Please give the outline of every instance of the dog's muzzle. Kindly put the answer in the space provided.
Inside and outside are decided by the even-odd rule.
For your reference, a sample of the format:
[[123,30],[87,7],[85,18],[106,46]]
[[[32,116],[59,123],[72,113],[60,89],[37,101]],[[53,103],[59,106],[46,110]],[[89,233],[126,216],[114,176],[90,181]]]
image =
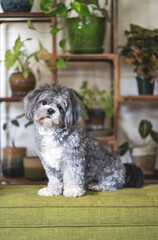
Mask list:
[[48,114],[51,115],[56,112],[51,108],[48,108],[47,111]]

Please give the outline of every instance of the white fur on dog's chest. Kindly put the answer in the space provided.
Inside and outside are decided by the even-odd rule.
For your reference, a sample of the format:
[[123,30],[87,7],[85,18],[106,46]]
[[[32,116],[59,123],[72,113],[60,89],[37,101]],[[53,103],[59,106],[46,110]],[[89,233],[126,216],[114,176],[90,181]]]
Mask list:
[[49,131],[48,133],[43,135],[42,137],[41,146],[42,146],[41,153],[42,157],[44,161],[48,165],[52,168],[55,168],[58,172],[60,169],[60,167],[63,154],[62,148],[57,141],[55,141],[51,133]]

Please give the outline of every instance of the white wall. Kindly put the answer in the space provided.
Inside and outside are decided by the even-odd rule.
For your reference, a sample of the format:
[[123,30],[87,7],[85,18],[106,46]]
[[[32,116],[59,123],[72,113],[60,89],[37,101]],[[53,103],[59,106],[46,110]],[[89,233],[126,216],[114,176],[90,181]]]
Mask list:
[[[129,23],[137,24],[143,27],[151,29],[158,28],[158,17],[157,13],[158,5],[158,0],[138,0],[140,1],[132,0],[134,1],[126,0],[120,0],[119,3],[119,45],[121,46],[126,43],[126,39],[124,35],[124,30],[129,28]],[[120,108],[119,120],[119,124],[128,136],[128,140],[130,140],[131,145],[143,144],[138,132],[138,125],[140,121],[144,118],[151,120],[153,125],[154,129],[158,131],[158,103],[140,103],[132,104],[126,103],[128,104],[122,104]],[[135,74],[132,66],[127,66],[122,58],[120,60],[120,95],[137,95],[137,87],[135,79]],[[158,86],[157,81],[154,92],[156,96],[158,93]],[[158,168],[158,164],[157,162],[156,168]]]
[[[124,30],[129,28],[130,23],[138,24],[147,28],[158,28],[158,17],[157,13],[158,5],[158,0],[140,0],[138,1],[134,0],[120,0],[119,7],[119,45],[125,44]],[[127,103],[120,106],[119,117],[119,140],[121,144],[126,139],[121,137],[125,134],[132,144],[142,144],[137,130],[139,121],[143,118],[147,118],[152,121],[155,130],[158,130],[158,115],[157,104],[148,104],[144,103],[136,104],[131,104]],[[108,63],[88,63],[68,63],[68,66],[66,70],[59,70],[58,75],[59,81],[69,87],[79,89],[82,81],[85,80],[89,81],[90,86],[98,85],[100,87],[109,88],[110,71]],[[51,51],[51,36],[48,34],[40,34],[34,31],[28,29],[25,23],[18,23],[14,24],[2,24],[0,31],[0,59],[3,59],[4,55],[4,50],[11,47],[20,32],[22,39],[29,37],[33,38],[32,44],[28,43],[28,50],[31,52],[37,50],[37,39],[40,39],[46,48]],[[137,95],[137,89],[132,66],[127,67],[122,59],[120,59],[120,95]],[[35,155],[34,144],[34,139],[32,126],[26,130],[20,131],[17,137],[17,145],[24,145],[28,147],[28,155]],[[7,104],[2,104],[2,109],[1,113],[2,119],[2,124],[6,118],[6,112],[5,110],[9,108],[9,113],[11,118],[15,117],[19,113],[23,112],[23,105],[18,103],[9,105]],[[8,92],[8,73],[6,73],[3,63],[1,65],[0,80],[0,92],[1,96],[11,95],[10,90]],[[51,82],[51,73],[44,69],[42,71],[42,83],[47,82]],[[35,25],[42,31],[46,31],[49,30],[49,24],[45,23],[40,23]],[[109,36],[107,36],[105,44],[105,52],[109,52],[110,41]],[[6,144],[4,133],[2,134],[2,147]],[[155,94],[158,94],[158,86],[155,89]],[[108,33],[109,31],[109,24],[108,26]],[[38,82],[37,85],[42,84]],[[59,49],[58,52],[62,52]]]

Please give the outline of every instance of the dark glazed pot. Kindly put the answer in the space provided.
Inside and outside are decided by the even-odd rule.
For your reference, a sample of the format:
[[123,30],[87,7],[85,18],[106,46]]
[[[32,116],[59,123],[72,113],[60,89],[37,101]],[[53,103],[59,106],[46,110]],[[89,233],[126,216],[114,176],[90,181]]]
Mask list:
[[92,53],[90,54],[97,53],[102,53],[103,51],[103,45],[105,36],[106,28],[106,20],[105,18],[97,17],[87,17],[83,18],[73,17],[75,18],[70,18],[66,19],[66,28],[68,40],[71,49],[70,50],[71,53],[81,54],[88,53]]
[[103,129],[103,127],[105,119],[105,112],[101,109],[88,109],[88,120],[86,120],[86,128],[89,129]]
[[138,88],[138,92],[140,95],[147,94],[151,95],[153,94],[154,86],[154,82],[152,80],[153,77],[151,76],[146,77],[142,76],[138,76],[136,77]]
[[32,7],[32,5],[28,3],[30,2],[27,0],[1,0],[1,4],[2,8],[4,11],[5,12],[30,12],[30,11]]
[[2,168],[3,176],[11,178],[22,177],[24,175],[23,166],[23,157],[26,156],[26,148],[21,147],[17,148],[5,147],[7,148],[3,148],[3,159]]
[[35,88],[35,84],[36,82],[35,77],[33,73],[30,73],[28,77],[26,78],[23,77],[22,73],[18,72],[20,73],[12,73],[9,80],[10,82],[12,93],[13,96],[24,96],[31,90]]

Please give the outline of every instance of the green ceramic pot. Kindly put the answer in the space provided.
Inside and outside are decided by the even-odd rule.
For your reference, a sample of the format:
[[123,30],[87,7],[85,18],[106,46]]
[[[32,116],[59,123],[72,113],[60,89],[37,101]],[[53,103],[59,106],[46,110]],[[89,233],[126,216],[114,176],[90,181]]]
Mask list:
[[151,82],[151,79],[154,77],[150,76],[146,77],[142,76],[138,76],[136,77],[138,88],[138,92],[140,95],[145,94],[147,94],[152,95],[153,93],[154,88],[154,84],[155,83]]
[[102,53],[103,51],[103,45],[105,36],[106,28],[106,22],[105,18],[97,17],[87,17],[83,18],[73,17],[75,18],[70,18],[66,19],[66,29],[68,40],[70,47],[70,52],[73,53],[79,54],[90,53]]

